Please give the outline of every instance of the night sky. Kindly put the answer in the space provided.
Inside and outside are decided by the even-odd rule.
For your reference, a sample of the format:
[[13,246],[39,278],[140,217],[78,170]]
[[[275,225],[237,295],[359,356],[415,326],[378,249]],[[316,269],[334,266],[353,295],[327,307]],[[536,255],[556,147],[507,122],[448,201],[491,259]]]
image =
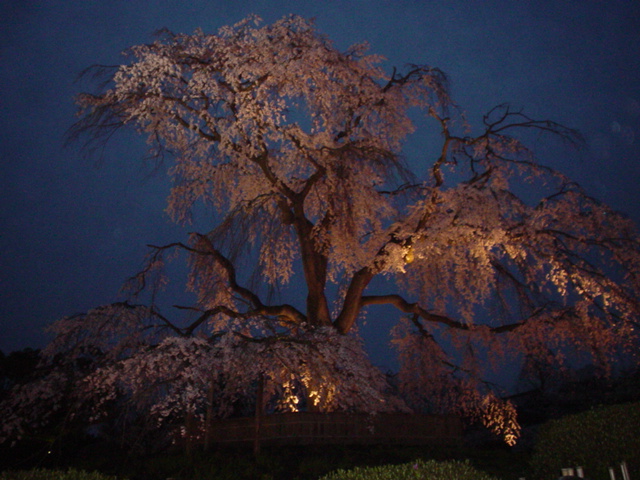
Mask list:
[[330,37],[341,50],[366,39],[372,51],[388,58],[387,69],[409,63],[428,64],[442,69],[451,77],[454,99],[467,113],[472,124],[494,105],[507,102],[538,118],[548,118],[579,129],[587,140],[585,148],[576,152],[554,145],[539,144],[542,161],[570,175],[596,196],[640,222],[638,184],[640,180],[640,3],[636,0],[569,0],[501,1],[421,0],[262,1],[216,0],[198,1],[74,0],[60,1],[0,0],[0,350],[6,353],[27,347],[40,348],[48,341],[42,328],[59,318],[116,300],[123,281],[138,270],[147,252],[146,245],[185,240],[191,228],[173,225],[164,211],[169,185],[165,173],[169,163],[154,174],[154,165],[143,163],[145,140],[129,133],[115,139],[100,158],[83,159],[78,144],[64,148],[64,133],[75,120],[74,96],[91,85],[76,82],[79,73],[89,65],[121,63],[120,52],[133,45],[150,42],[156,30],[165,27],[174,32],[191,33],[199,27],[210,34],[255,12],[268,24],[289,13],[315,18],[319,30]]

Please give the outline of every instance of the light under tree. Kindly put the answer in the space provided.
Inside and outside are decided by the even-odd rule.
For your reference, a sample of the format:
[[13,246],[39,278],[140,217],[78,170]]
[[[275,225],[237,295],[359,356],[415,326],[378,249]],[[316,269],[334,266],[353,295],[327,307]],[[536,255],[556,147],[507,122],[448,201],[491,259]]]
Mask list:
[[[506,105],[495,107],[473,127],[451,99],[446,75],[438,69],[420,65],[386,71],[381,57],[368,54],[364,43],[340,52],[310,21],[292,16],[262,27],[255,16],[213,34],[176,35],[165,31],[156,42],[131,48],[125,65],[94,69],[107,80],[97,93],[79,96],[80,118],[72,134],[88,135],[98,148],[121,127],[133,127],[148,140],[151,156],[171,158],[172,187],[167,212],[178,222],[188,223],[195,208],[208,212],[212,228],[170,245],[153,246],[146,267],[130,281],[130,299],[58,321],[52,328],[57,337],[45,351],[45,361],[56,358],[56,369],[42,381],[57,385],[74,379],[77,402],[98,397],[97,412],[125,399],[158,421],[227,415],[236,403],[264,384],[264,399],[273,410],[302,408],[378,412],[392,410],[456,412],[475,417],[513,444],[519,432],[512,405],[502,402],[483,376],[491,366],[532,357],[562,367],[579,358],[604,366],[637,343],[640,250],[633,222],[592,197],[562,173],[540,164],[518,136],[530,132],[553,135],[574,144],[581,141],[577,132],[549,120],[538,121]],[[356,327],[364,317],[375,323],[379,305],[396,307],[398,322],[392,333],[401,367],[397,392],[391,392],[383,374],[369,363]],[[169,255],[184,252],[190,264],[188,286],[197,300],[166,313],[153,301],[142,304],[135,299],[163,280],[162,268]],[[408,140],[429,137],[430,147],[408,158],[403,153]],[[276,292],[293,282],[305,286],[301,298],[280,299]],[[5,430],[19,431],[26,424],[16,417]],[[15,395],[25,403],[31,394],[27,389]],[[88,358],[84,369],[76,366],[80,358]],[[50,394],[56,403],[62,391]]]

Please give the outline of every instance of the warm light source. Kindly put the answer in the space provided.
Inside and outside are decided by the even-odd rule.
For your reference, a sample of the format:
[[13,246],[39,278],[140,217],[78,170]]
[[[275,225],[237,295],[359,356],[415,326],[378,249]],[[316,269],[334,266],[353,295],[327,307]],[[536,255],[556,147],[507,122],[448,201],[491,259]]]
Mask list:
[[298,412],[299,410],[298,403],[299,405],[299,400],[298,396],[294,393],[293,388],[293,381],[286,381],[283,385],[284,394],[283,395],[283,403],[286,408],[291,412]]
[[414,260],[414,255],[412,246],[409,246],[404,256],[404,259],[407,264],[412,263]]

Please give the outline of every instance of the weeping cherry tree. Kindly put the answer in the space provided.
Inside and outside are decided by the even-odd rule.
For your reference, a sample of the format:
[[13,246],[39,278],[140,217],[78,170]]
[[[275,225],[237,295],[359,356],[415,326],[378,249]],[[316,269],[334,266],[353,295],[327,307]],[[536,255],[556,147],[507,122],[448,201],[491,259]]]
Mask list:
[[[15,403],[34,406],[34,391],[45,392],[51,404],[92,402],[95,416],[125,402],[161,424],[186,425],[176,420],[224,416],[263,384],[265,405],[276,411],[304,408],[325,411],[404,411],[455,412],[478,420],[513,444],[519,433],[513,405],[502,401],[485,374],[493,367],[533,357],[561,368],[580,358],[605,367],[625,349],[637,345],[640,250],[633,223],[589,195],[561,173],[540,164],[519,138],[530,132],[552,135],[576,144],[579,134],[552,121],[539,121],[504,104],[492,109],[474,127],[451,100],[446,75],[422,64],[384,70],[382,57],[368,54],[364,43],[341,52],[306,19],[290,16],[264,27],[255,16],[213,34],[178,35],[165,31],[155,43],[133,47],[121,66],[93,68],[105,81],[96,93],[79,95],[80,118],[71,135],[89,135],[90,146],[100,146],[120,128],[132,128],[147,139],[151,156],[171,159],[169,173],[173,182],[166,209],[175,221],[188,224],[196,210],[211,221],[208,229],[171,244],[153,246],[144,269],[131,280],[128,300],[57,321],[52,327],[55,337],[42,356],[52,373],[14,394]],[[399,312],[391,336],[401,367],[395,392],[367,357],[356,327],[365,318],[375,325],[379,307],[387,305]],[[189,260],[188,286],[195,302],[165,311],[154,301],[139,303],[142,294],[162,282],[165,262],[180,252]],[[33,414],[11,417],[4,432],[28,431],[30,421],[52,412],[30,407]],[[428,148],[406,157],[406,142],[428,138]],[[300,293],[284,300],[278,291]]]

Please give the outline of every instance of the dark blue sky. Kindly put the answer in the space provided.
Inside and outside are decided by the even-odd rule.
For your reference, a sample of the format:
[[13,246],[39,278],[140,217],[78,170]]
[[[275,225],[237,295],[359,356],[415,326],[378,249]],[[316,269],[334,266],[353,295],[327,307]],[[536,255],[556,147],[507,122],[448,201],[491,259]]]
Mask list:
[[47,340],[41,329],[60,317],[115,300],[122,282],[139,267],[147,250],[145,244],[183,240],[188,229],[172,225],[163,211],[169,186],[163,172],[156,176],[140,161],[145,142],[129,134],[112,143],[99,164],[82,158],[76,146],[63,149],[64,132],[74,121],[73,96],[87,87],[74,82],[79,72],[91,64],[114,64],[120,61],[119,53],[130,46],[151,41],[153,32],[163,27],[189,34],[199,27],[210,33],[256,12],[268,23],[290,13],[316,18],[317,27],[343,49],[364,39],[371,44],[371,52],[387,56],[389,66],[419,63],[440,67],[451,76],[455,101],[467,111],[472,122],[492,106],[506,101],[537,117],[552,119],[581,130],[587,140],[587,148],[578,153],[542,148],[542,159],[574,177],[595,195],[639,221],[640,141],[640,1],[540,0],[530,1],[466,0],[254,1],[84,0],[0,0],[0,349],[6,353],[26,347],[42,347]]

